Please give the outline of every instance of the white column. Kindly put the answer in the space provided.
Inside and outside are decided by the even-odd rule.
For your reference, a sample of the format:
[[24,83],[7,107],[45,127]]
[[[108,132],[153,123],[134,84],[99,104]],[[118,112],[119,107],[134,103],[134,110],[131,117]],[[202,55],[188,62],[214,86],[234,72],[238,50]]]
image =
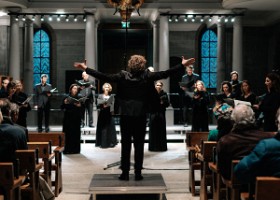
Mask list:
[[217,35],[218,39],[217,48],[217,88],[216,88],[218,93],[220,89],[220,83],[221,85],[222,81],[226,80],[225,71],[225,26],[223,22],[218,22],[217,27]]
[[[160,16],[159,36],[159,71],[161,71],[169,69],[169,29],[168,16]],[[163,80],[164,85],[163,89],[167,92],[171,91],[170,90],[169,85],[169,79],[165,79],[167,80]]]
[[96,55],[95,42],[96,38],[95,33],[95,22],[94,15],[87,15],[86,27],[85,34],[85,59],[87,59],[87,65],[92,68],[93,66],[95,69],[96,61]]
[[155,71],[159,71],[159,46],[158,27],[158,22],[156,21],[152,22],[151,23],[153,27],[153,66]]
[[20,45],[19,26],[19,22],[15,20],[15,16],[10,16],[10,29],[11,27],[10,34],[10,44],[9,63],[9,75],[15,80],[20,80]]
[[233,54],[232,67],[232,71],[237,71],[239,74],[239,80],[243,80],[243,44],[242,46],[243,38],[243,32],[242,23],[242,19],[240,16],[236,16],[235,19],[233,27]]
[[24,69],[23,73],[24,91],[28,94],[32,94],[33,90],[33,33],[33,24],[32,20],[28,19],[27,19],[25,23],[25,30],[24,49]]
[[99,21],[95,23],[95,43],[94,47],[95,55],[95,61],[94,65],[97,71],[98,69],[98,27],[100,22]]

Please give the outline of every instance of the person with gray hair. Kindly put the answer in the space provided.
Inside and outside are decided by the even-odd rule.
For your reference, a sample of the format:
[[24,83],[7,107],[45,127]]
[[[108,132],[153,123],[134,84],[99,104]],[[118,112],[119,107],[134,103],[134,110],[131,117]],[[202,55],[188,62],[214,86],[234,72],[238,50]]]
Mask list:
[[250,183],[255,182],[257,176],[273,176],[280,177],[280,108],[279,108],[276,115],[276,124],[278,127],[278,133],[276,133],[275,137],[267,139],[260,141],[249,155],[244,157],[234,168],[234,173],[240,182],[245,183]]
[[270,132],[263,132],[257,129],[255,125],[255,119],[253,110],[248,106],[241,104],[235,107],[232,112],[231,117],[234,123],[233,127],[229,134],[222,137],[219,141],[217,145],[217,157],[218,161],[217,161],[221,174],[224,179],[230,179],[231,171],[231,164],[232,160],[241,159],[245,156],[249,154],[254,148],[259,141],[266,138],[270,138],[274,136],[274,134]]

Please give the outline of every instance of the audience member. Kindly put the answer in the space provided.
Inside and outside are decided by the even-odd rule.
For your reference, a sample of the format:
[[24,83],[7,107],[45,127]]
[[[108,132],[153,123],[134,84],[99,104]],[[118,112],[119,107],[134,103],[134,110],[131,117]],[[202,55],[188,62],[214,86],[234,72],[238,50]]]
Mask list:
[[151,151],[166,151],[167,149],[167,145],[166,126],[166,122],[165,113],[166,109],[169,105],[169,99],[167,94],[163,89],[163,82],[161,81],[156,81],[155,84],[155,88],[157,92],[158,98],[159,100],[156,105],[154,105],[150,112],[149,129],[149,145],[148,149]]
[[80,128],[81,116],[81,102],[79,101],[80,97],[78,94],[79,86],[76,84],[72,84],[69,89],[69,96],[65,97],[61,106],[62,107],[60,108],[64,110],[63,127],[63,131],[65,134],[65,148],[63,153],[66,154],[79,154],[80,152],[80,142],[81,132]]
[[274,122],[275,122],[275,118],[277,109],[280,107],[280,80],[279,76],[275,73],[270,73],[266,75],[265,84],[267,88],[267,92],[264,97],[261,101],[259,105],[255,104],[253,107],[260,110],[263,114],[263,121],[264,119],[263,127],[264,131],[277,131],[277,127]]
[[143,178],[142,174],[144,154],[144,145],[146,129],[146,119],[148,99],[150,90],[151,81],[154,81],[169,77],[189,65],[194,63],[195,59],[192,58],[187,60],[182,57],[182,63],[165,71],[153,72],[146,70],[146,59],[140,55],[133,55],[128,62],[128,67],[129,71],[124,71],[114,74],[105,74],[92,69],[88,68],[85,63],[74,63],[75,67],[86,71],[90,75],[96,78],[109,82],[116,82],[118,88],[117,97],[119,98],[120,106],[120,122],[122,142],[121,157],[121,167],[122,173],[119,178],[121,180],[129,180],[130,163],[130,159],[132,139],[133,139],[134,149],[135,151],[134,156],[135,162],[134,166],[135,172],[135,180],[142,180]]
[[239,104],[234,108],[232,112],[231,117],[234,123],[232,130],[227,134],[220,139],[217,145],[217,156],[219,169],[221,174],[224,179],[230,179],[231,169],[231,164],[232,160],[239,159],[249,154],[258,142],[263,139],[273,137],[273,134],[265,132],[259,131],[261,130],[256,129],[255,122],[254,113],[251,107],[247,106],[243,104]]
[[192,114],[192,131],[209,131],[208,112],[208,108],[210,101],[210,99],[203,82],[199,80],[195,83],[195,87],[194,94],[192,100],[193,107],[191,108],[193,109]]
[[209,141],[219,141],[222,137],[230,132],[233,126],[233,123],[230,116],[231,112],[226,112],[226,113],[219,115],[218,119],[217,120],[217,128],[209,131],[208,140]]
[[14,126],[14,124],[11,119],[11,105],[9,100],[7,99],[0,99],[0,107],[3,118],[3,120],[0,125],[0,133],[1,131],[0,138],[0,162],[11,162],[15,163],[16,159],[15,151],[19,149],[27,149],[27,142],[26,135],[23,129],[17,126]]
[[224,101],[224,95],[222,94],[219,94],[215,95],[215,105],[212,110],[213,110],[213,113],[216,119],[220,118],[218,117],[227,113],[231,113],[231,112],[233,108]]
[[89,79],[89,75],[85,72],[82,72],[82,77],[83,79],[79,81],[85,85],[80,86],[80,93],[83,97],[84,96],[88,98],[82,103],[81,112],[82,110],[81,121],[81,127],[84,127],[86,122],[85,121],[85,115],[87,115],[88,121],[88,126],[90,127],[94,127],[93,122],[93,107],[94,99],[93,90],[95,90],[94,81],[90,81]]
[[114,112],[114,97],[115,96],[111,95],[112,89],[112,85],[108,83],[104,83],[102,87],[103,93],[98,96],[97,101],[97,107],[99,111],[98,119],[97,121],[96,138],[96,142],[95,146],[98,147],[104,148],[115,147],[116,144],[117,146],[117,141],[115,124],[114,119],[112,115]]
[[275,176],[280,177],[280,108],[279,108],[276,115],[276,123],[278,126],[278,133],[272,138],[261,140],[256,146],[250,154],[246,156],[235,166],[234,171],[236,178],[242,183],[248,183],[255,182],[257,176]]
[[183,118],[185,126],[187,126],[187,123],[189,123],[189,111],[192,106],[192,101],[194,89],[196,87],[194,87],[197,80],[199,80],[199,75],[195,73],[194,74],[194,69],[193,65],[188,65],[190,66],[186,67],[186,73],[182,78],[181,82],[184,84],[180,86],[183,91],[183,99],[182,97],[183,105]]
[[42,74],[41,77],[41,82],[35,85],[34,90],[34,108],[37,109],[38,109],[37,115],[38,125],[38,132],[42,132],[43,131],[42,126],[43,116],[44,114],[45,126],[45,132],[49,132],[49,123],[50,107],[51,107],[50,103],[50,99],[52,87],[51,85],[47,83],[48,77],[46,74]]

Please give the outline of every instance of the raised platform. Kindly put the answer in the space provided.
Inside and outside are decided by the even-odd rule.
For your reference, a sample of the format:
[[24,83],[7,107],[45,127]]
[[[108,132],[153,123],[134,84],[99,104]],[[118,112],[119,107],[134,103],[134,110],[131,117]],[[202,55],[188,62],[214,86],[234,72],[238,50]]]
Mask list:
[[154,199],[163,200],[164,194],[167,190],[164,180],[161,174],[143,174],[144,179],[140,181],[134,181],[134,175],[130,175],[130,181],[120,181],[118,178],[119,174],[95,174],[92,179],[89,188],[89,192],[93,194],[93,200],[106,199],[114,200],[116,199],[120,199],[120,195],[122,200],[128,199],[132,200],[131,195],[134,195],[133,199],[150,199],[148,200]]

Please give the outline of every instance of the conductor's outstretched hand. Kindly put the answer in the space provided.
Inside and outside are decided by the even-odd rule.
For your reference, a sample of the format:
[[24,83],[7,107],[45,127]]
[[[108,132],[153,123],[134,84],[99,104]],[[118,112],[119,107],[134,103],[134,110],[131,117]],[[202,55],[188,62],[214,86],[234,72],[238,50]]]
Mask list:
[[86,61],[85,59],[84,62],[75,62],[74,65],[75,68],[85,70],[87,68]]
[[183,55],[182,58],[182,65],[184,65],[186,67],[194,63],[195,62],[195,58],[185,59]]

